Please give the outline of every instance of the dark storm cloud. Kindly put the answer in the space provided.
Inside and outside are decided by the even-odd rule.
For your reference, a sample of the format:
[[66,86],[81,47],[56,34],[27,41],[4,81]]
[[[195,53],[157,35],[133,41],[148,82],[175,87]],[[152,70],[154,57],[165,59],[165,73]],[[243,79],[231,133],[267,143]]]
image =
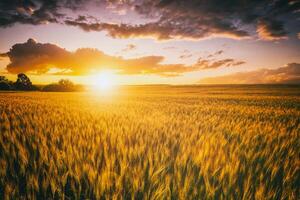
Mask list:
[[[81,22],[69,20],[65,20],[65,24],[78,27],[85,31],[89,32],[92,31],[105,31],[109,34],[108,35],[114,38],[155,38],[159,40],[165,40],[172,39],[174,35],[173,32],[177,31],[171,26],[160,26],[159,23],[151,23],[136,25],[119,24],[105,23],[98,23],[100,22],[93,23]],[[180,38],[189,37],[191,36],[187,33],[185,36],[181,34]]]
[[[53,0],[49,1],[43,0],[2,0],[0,3],[0,27],[8,26],[17,22],[27,24],[58,23],[65,23],[66,25],[75,26],[87,31],[106,31],[111,37],[118,38],[151,37],[159,40],[178,39],[200,39],[210,37],[218,36],[234,38],[247,38],[253,35],[253,29],[257,28],[258,35],[263,39],[270,40],[276,40],[286,38],[290,32],[299,32],[296,27],[288,27],[288,22],[293,22],[299,25],[298,17],[299,19],[300,0],[211,0],[124,0],[120,1],[116,0],[91,0],[86,1],[80,0]],[[117,24],[102,21],[81,15],[73,19],[68,16],[69,11],[65,11],[61,8],[69,8],[81,10],[91,1],[93,1],[95,6],[110,7],[123,10],[130,9],[137,13],[142,17],[151,20],[151,22],[142,24],[129,24],[125,23]]]
[[223,76],[206,78],[202,79],[199,83],[212,84],[260,84],[275,83],[296,84],[300,84],[300,63],[290,63],[285,66],[280,68],[274,69],[261,69],[253,71],[236,73],[228,75]]
[[162,76],[177,76],[187,72],[199,71],[205,69],[223,67],[221,66],[227,67],[237,65],[237,61],[233,59],[226,59],[212,62],[207,60],[189,66],[182,64],[162,64],[165,58],[162,56],[147,56],[129,59],[125,59],[121,57],[108,55],[103,52],[96,49],[86,48],[79,49],[74,52],[71,52],[56,45],[47,43],[39,43],[33,39],[30,39],[26,42],[13,45],[9,52],[1,55],[7,57],[8,57],[10,61],[6,68],[8,72],[13,73],[30,72],[34,72],[42,74],[47,73],[52,69],[56,69],[56,74],[75,75],[84,75],[93,73],[98,70],[105,69],[117,70],[121,74],[154,74]]
[[193,25],[195,19],[180,19],[176,19],[176,21],[166,21],[162,19],[156,22],[136,25],[123,24],[103,23],[97,22],[93,23],[85,22],[79,22],[75,20],[65,20],[65,24],[78,27],[87,32],[94,31],[106,31],[108,35],[114,38],[154,38],[158,40],[183,39],[199,39],[216,35],[220,35],[225,37],[234,38],[245,38],[249,36],[247,32],[242,30],[238,30],[236,27],[232,27],[229,23],[215,21],[213,25],[210,21],[204,22],[202,20],[201,25],[197,26],[197,27]]
[[0,0],[0,27],[5,27],[10,26],[16,23],[37,25],[47,23],[58,23],[59,19],[66,15],[59,11],[63,8],[78,9],[83,5],[84,0]]
[[282,22],[268,19],[260,19],[257,25],[257,31],[261,39],[266,40],[278,40],[287,38],[287,33],[284,29],[283,24]]
[[221,36],[235,38],[246,38],[250,36],[249,26],[256,28],[260,37],[269,40],[275,40],[285,38],[289,32],[286,26],[288,21],[296,21],[299,16],[300,0],[228,0],[227,1],[221,0],[187,0],[183,1],[177,0],[137,0],[135,1],[111,1],[111,3],[118,3],[119,7],[121,5],[134,7],[136,12],[151,19],[158,18],[154,22],[136,25],[122,24],[113,24],[94,22],[88,22],[74,23],[72,20],[65,22],[69,25],[76,26],[86,31],[107,31],[110,36],[118,38],[141,37],[148,37],[155,38],[159,40],[178,39],[176,38],[198,39],[215,36]]
[[[151,16],[155,12],[161,12],[160,24],[168,23],[166,24],[173,23],[174,27],[179,30],[178,34],[186,32],[180,31],[180,27],[186,27],[191,30],[196,30],[189,33],[192,37],[198,38],[218,34],[241,38],[247,36],[249,32],[244,27],[248,25],[255,25],[262,22],[265,24],[264,29],[274,38],[281,38],[287,34],[287,30],[285,30],[285,20],[280,21],[281,18],[288,17],[288,20],[297,20],[295,16],[299,16],[300,2],[299,0],[245,0],[242,1],[238,0],[212,0],[208,1],[204,0],[187,0],[183,1],[173,0],[144,0],[140,5],[136,6],[136,10],[143,14]],[[146,9],[149,6],[158,8],[159,11],[152,9]]]

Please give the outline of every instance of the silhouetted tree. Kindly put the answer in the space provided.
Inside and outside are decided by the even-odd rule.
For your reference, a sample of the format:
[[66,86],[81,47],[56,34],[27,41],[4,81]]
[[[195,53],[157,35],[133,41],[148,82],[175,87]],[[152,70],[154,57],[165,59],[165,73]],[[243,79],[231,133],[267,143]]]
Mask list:
[[12,88],[8,82],[0,81],[0,90],[12,90]]
[[0,82],[8,82],[8,79],[4,76],[0,76]]
[[0,76],[0,90],[11,90],[13,89],[12,85],[13,85],[11,81],[10,81],[4,76]]
[[32,82],[30,80],[25,74],[21,73],[17,75],[19,76],[18,77],[17,80],[15,84],[16,89],[19,90],[33,90]]

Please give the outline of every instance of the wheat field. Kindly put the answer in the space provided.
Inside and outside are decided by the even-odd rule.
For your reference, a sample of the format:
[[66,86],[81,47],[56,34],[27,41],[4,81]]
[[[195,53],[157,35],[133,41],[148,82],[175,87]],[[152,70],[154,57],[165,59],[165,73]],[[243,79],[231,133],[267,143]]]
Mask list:
[[125,87],[110,95],[91,93],[56,93],[32,92],[0,93],[0,199],[184,199],[300,199],[300,87],[296,86],[205,86],[199,87],[141,86],[139,87]]

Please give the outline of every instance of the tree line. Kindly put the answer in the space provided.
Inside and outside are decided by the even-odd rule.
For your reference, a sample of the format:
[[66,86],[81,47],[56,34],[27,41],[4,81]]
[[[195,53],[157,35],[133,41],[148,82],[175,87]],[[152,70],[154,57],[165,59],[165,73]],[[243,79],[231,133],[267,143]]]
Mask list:
[[17,75],[17,80],[14,82],[9,80],[4,76],[0,76],[0,90],[15,91],[42,91],[51,92],[49,91],[58,92],[66,92],[81,91],[85,90],[83,86],[74,84],[74,83],[67,79],[62,79],[57,82],[58,83],[53,83],[43,86],[41,86],[33,85],[31,81],[27,75],[23,73],[21,73]]

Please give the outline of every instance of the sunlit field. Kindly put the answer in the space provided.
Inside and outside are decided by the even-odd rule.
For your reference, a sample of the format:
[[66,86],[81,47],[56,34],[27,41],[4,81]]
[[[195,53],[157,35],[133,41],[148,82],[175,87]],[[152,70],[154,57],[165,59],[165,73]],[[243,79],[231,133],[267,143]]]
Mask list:
[[154,199],[300,199],[300,86],[272,86],[206,86],[198,87],[144,86],[119,88],[110,93],[99,91],[77,93],[13,92],[0,93],[0,199]]

